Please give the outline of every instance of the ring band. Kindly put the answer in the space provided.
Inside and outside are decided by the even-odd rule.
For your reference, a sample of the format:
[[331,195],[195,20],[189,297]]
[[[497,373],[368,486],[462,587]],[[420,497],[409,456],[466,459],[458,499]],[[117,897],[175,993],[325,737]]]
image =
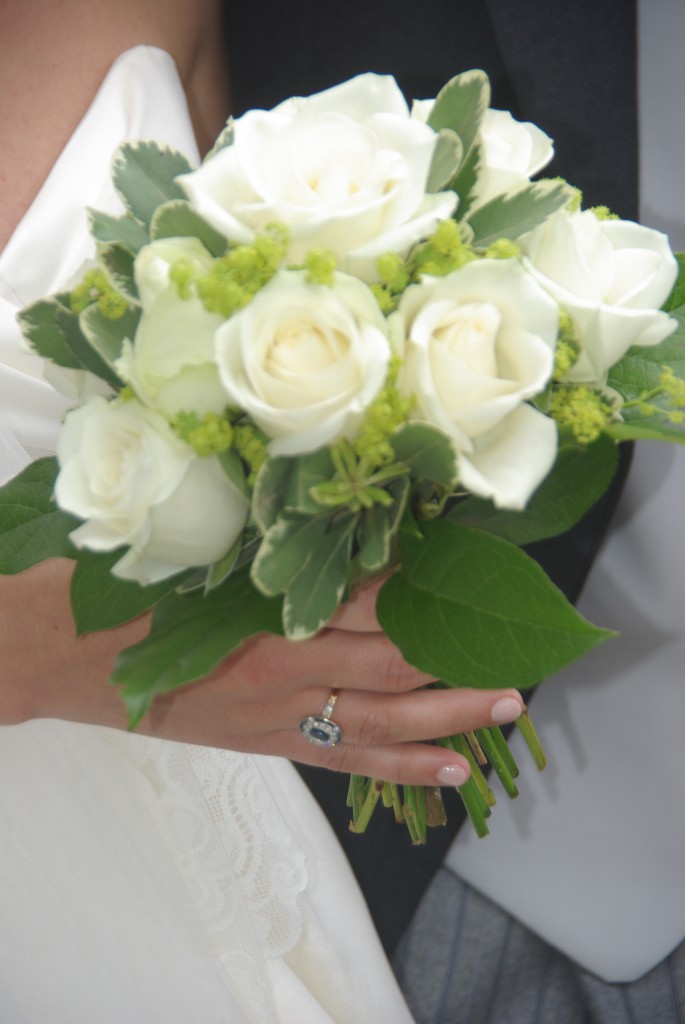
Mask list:
[[334,709],[339,693],[339,689],[333,689],[320,715],[309,716],[301,721],[299,727],[303,735],[312,743],[316,745],[329,747],[334,746],[341,742],[343,738],[342,730],[330,717]]

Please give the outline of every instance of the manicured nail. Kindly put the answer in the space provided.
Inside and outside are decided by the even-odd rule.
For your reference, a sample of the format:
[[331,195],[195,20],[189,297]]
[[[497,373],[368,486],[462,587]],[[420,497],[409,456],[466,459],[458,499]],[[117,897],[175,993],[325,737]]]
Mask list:
[[505,697],[496,702],[491,709],[491,718],[494,723],[502,723],[514,721],[522,714],[523,708],[522,703],[512,697]]
[[436,778],[440,785],[455,787],[462,786],[467,780],[469,776],[469,772],[459,764],[453,764],[440,768],[436,774]]

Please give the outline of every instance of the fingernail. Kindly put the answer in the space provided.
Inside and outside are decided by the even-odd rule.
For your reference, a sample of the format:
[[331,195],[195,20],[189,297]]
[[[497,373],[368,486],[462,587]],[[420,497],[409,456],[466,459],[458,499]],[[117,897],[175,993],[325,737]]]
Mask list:
[[491,718],[494,723],[503,723],[516,720],[521,715],[523,708],[521,703],[513,697],[507,697],[501,699],[494,704],[491,710]]
[[469,776],[469,772],[460,765],[456,764],[445,766],[438,770],[436,774],[436,778],[440,785],[455,787],[462,786],[467,780]]

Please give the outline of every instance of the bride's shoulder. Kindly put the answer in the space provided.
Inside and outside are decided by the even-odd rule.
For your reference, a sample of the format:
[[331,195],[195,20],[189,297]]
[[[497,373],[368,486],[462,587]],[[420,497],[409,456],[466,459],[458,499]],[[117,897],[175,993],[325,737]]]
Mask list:
[[[52,0],[8,0],[0,6],[0,93],[5,101],[0,127],[0,183],[0,250],[32,201],[117,58],[142,44],[165,52],[173,58],[186,94],[201,148],[219,131],[228,111],[228,81],[222,25],[222,0],[119,0],[70,0],[57,6]],[[203,106],[195,99],[200,93],[205,97]]]

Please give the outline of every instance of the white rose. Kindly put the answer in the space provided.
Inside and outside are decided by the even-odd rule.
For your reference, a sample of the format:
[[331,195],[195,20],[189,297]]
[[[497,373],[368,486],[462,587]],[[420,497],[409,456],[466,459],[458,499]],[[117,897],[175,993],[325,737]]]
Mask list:
[[[475,184],[470,211],[485,204],[498,195],[519,189],[527,184],[531,178],[545,167],[554,156],[553,140],[532,122],[519,122],[507,111],[489,109],[485,112],[480,129],[481,155],[480,170]],[[428,121],[434,100],[413,101],[412,116],[421,121]]]
[[479,260],[443,278],[430,278],[406,291],[393,318],[393,329],[405,337],[404,363],[400,378],[401,387],[416,398],[415,417],[434,424],[451,438],[457,453],[460,482],[473,493],[490,498],[500,507],[521,508],[552,467],[556,454],[557,434],[554,422],[525,402],[545,388],[552,374],[558,323],[558,307],[516,261]]
[[249,111],[235,122],[234,143],[206,161],[199,169],[178,179],[195,209],[232,242],[249,244],[258,232],[276,221],[287,226],[292,242],[289,259],[297,264],[310,247],[327,247],[336,253],[344,270],[368,280],[375,278],[375,259],[387,250],[404,254],[454,211],[457,196],[450,192],[426,194],[426,184],[437,136],[431,129],[410,117],[404,98],[392,77],[365,74],[314,96],[290,100],[271,111]]
[[545,167],[553,159],[554,151],[552,139],[532,122],[519,122],[507,111],[488,109],[481,125],[482,163],[475,187],[471,211],[503,193],[517,190],[529,183],[530,179]]
[[200,459],[175,435],[163,418],[135,401],[109,402],[97,395],[80,408],[69,413],[59,435],[57,451],[60,468],[55,490],[58,506],[86,521],[69,535],[76,547],[106,552],[126,545],[131,548],[114,567],[115,574],[144,583],[155,582],[188,567],[210,564],[227,552],[242,532],[247,513],[247,500],[229,481],[216,458]]
[[343,437],[354,437],[364,411],[384,384],[391,352],[387,336],[387,324],[369,287],[354,278],[336,273],[332,287],[306,283],[304,272],[282,271],[274,276],[245,309],[225,323],[216,334],[217,361],[223,383],[231,402],[244,409],[272,440],[270,450],[273,455],[294,455],[312,451]]
[[169,276],[170,266],[181,260],[200,270],[209,269],[213,258],[198,240],[193,238],[175,238],[155,241],[141,249],[135,260],[134,271],[142,307],[142,314],[133,341],[127,340],[115,367],[121,378],[131,385],[140,399],[172,420],[181,410],[196,412],[200,417],[207,412],[221,413],[227,404],[214,359],[214,333],[223,320],[220,315],[208,312],[198,298],[181,299]]
[[523,240],[523,248],[529,258],[528,267],[539,282],[573,318],[581,334],[582,353],[566,377],[573,382],[605,383],[609,370],[631,346],[653,346],[664,340],[676,328],[676,322],[659,308],[669,295],[677,275],[677,264],[664,234],[632,222],[617,220],[600,220],[590,210],[573,214],[561,210]]

